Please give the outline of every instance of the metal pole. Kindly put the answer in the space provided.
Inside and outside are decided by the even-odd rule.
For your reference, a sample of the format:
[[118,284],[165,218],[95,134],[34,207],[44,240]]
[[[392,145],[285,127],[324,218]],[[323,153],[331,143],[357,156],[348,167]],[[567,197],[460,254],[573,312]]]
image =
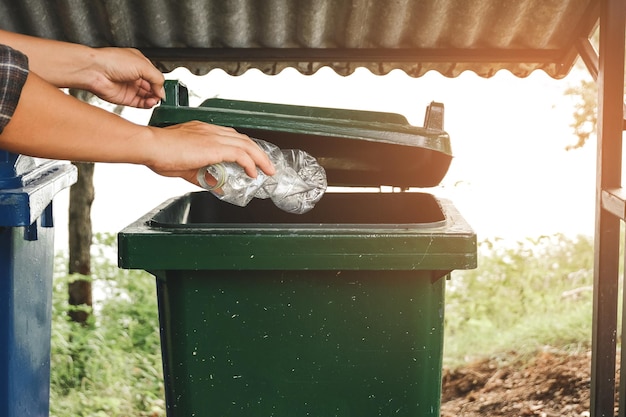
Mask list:
[[592,417],[601,417],[614,416],[618,281],[619,252],[620,242],[620,218],[605,209],[603,202],[607,197],[609,190],[619,190],[621,186],[622,160],[622,142],[624,74],[624,44],[626,13],[626,0],[602,0],[600,14],[600,38],[598,88],[598,124],[595,249],[591,382],[591,396],[590,411]]

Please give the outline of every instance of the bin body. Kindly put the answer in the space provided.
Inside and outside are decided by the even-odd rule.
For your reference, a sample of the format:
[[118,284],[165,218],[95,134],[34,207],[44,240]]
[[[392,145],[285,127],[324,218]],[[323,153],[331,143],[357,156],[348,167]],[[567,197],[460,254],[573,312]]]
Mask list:
[[445,281],[451,270],[475,266],[475,236],[451,204],[424,193],[327,193],[312,211],[301,216],[280,212],[268,201],[255,200],[243,209],[222,202],[203,191],[168,201],[119,233],[119,254],[121,267],[146,269],[156,276],[158,294],[168,416],[362,416],[438,416],[440,407]]
[[50,352],[53,265],[54,249],[53,205],[52,200],[55,194],[75,182],[77,173],[74,167],[66,163],[48,161],[37,163],[30,158],[0,151],[0,300],[0,313],[2,317],[0,325],[0,415],[8,417],[44,417],[49,415]]
[[166,273],[157,280],[161,311],[168,412],[170,416],[392,416],[438,416],[441,390],[444,296],[445,279],[431,280],[429,274],[407,271],[218,271],[210,273],[191,271]]

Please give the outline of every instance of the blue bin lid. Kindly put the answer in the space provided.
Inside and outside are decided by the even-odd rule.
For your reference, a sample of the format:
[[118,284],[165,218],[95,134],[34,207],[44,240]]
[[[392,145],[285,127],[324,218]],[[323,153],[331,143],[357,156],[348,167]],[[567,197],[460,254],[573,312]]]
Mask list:
[[5,151],[0,151],[0,226],[12,227],[27,226],[37,220],[58,192],[72,185],[77,179],[77,168],[68,162],[38,159]]

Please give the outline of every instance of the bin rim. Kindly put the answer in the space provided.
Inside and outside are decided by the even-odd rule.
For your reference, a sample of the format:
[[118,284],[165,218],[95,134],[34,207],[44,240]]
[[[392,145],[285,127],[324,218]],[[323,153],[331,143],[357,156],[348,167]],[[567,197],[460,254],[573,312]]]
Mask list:
[[241,223],[238,228],[154,227],[150,220],[179,198],[173,198],[164,202],[118,233],[118,265],[125,269],[164,270],[236,269],[241,270],[268,269],[287,270],[293,269],[330,270],[352,269],[373,270],[421,270],[448,271],[458,269],[474,269],[477,263],[476,235],[449,200],[440,200],[446,217],[445,226],[428,228],[369,228],[362,230],[351,228],[312,227],[296,229],[289,225],[268,225],[262,228],[251,228]]

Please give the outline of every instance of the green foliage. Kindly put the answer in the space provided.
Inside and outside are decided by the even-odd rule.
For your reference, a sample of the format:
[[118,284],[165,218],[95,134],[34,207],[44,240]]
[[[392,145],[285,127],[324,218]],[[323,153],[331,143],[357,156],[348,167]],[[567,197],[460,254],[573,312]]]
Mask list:
[[[573,85],[566,89],[565,94],[571,97],[574,101],[574,109],[572,126],[574,133],[578,139],[576,143],[567,147],[568,150],[583,147],[587,141],[595,136],[597,132],[598,85],[594,80],[588,78],[586,79],[581,79],[577,85]],[[592,35],[590,41],[595,50],[599,51],[599,30],[597,29]],[[579,59],[575,68],[580,71],[585,71],[588,76],[588,71],[585,67],[582,59]]]
[[574,100],[574,107],[573,122],[570,126],[573,128],[574,132],[578,139],[577,143],[567,147],[568,150],[582,147],[588,140],[596,134],[597,122],[597,106],[598,90],[596,82],[592,80],[586,80],[582,79],[578,85],[572,86],[565,90],[565,94],[571,96]]
[[154,278],[143,271],[127,271],[118,269],[115,263],[115,236],[111,235],[96,236],[93,255],[94,313],[90,322],[85,327],[68,319],[67,285],[73,278],[67,274],[65,255],[57,256],[54,283],[51,364],[51,417],[142,416],[156,417],[165,415],[157,308]]
[[488,240],[479,245],[479,268],[471,271],[457,271],[453,274],[446,293],[446,328],[445,351],[446,361],[452,366],[464,361],[514,350],[519,354],[529,353],[544,345],[575,348],[590,345],[591,333],[593,266],[593,243],[591,238],[584,237],[570,238],[560,235],[524,240],[513,246],[496,245]]

